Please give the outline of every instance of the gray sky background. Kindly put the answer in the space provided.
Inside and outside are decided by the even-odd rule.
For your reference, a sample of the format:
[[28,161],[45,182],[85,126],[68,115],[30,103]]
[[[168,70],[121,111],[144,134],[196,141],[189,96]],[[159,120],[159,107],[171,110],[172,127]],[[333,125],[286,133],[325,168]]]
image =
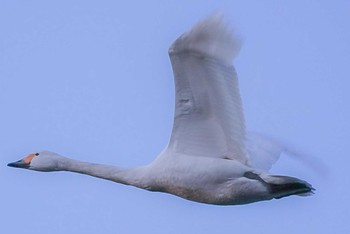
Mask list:
[[[1,128],[0,135],[1,233],[215,233],[349,233],[350,201],[349,154],[348,149],[350,136],[349,83],[350,49],[350,1],[276,1],[251,0],[247,1],[127,1],[18,1],[4,0],[0,2],[0,84]],[[7,163],[17,160],[36,150],[46,149],[80,160],[131,167],[150,163],[168,142],[172,125],[174,102],[174,92],[172,72],[167,52],[169,46],[177,37],[200,19],[221,8],[227,19],[244,39],[244,45],[235,63],[239,78],[248,129],[267,134],[286,142],[327,165],[328,172],[311,170],[311,166],[285,156],[271,169],[274,173],[299,177],[312,183],[317,190],[314,196],[305,198],[293,197],[241,206],[222,207],[195,203],[167,194],[149,192],[73,173],[42,173],[5,167]]]

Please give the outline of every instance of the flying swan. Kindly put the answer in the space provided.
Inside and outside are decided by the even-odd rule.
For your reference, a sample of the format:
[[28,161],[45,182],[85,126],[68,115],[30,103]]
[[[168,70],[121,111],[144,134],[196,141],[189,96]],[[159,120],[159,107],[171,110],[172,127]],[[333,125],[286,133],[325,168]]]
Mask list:
[[174,121],[171,137],[167,146],[150,165],[129,169],[74,160],[49,151],[41,151],[33,153],[18,161],[8,164],[8,166],[46,172],[51,171],[69,171],[88,175],[152,191],[166,192],[190,200],[203,203],[222,205],[232,205],[243,204],[295,195],[311,195],[314,189],[309,183],[293,177],[272,175],[268,173],[269,168],[278,158],[283,149],[269,140],[255,135],[250,135],[246,133],[244,118],[236,73],[232,63],[240,48],[240,40],[227,27],[221,16],[213,15],[199,22],[190,30],[174,41],[169,50],[175,81],[176,92]]

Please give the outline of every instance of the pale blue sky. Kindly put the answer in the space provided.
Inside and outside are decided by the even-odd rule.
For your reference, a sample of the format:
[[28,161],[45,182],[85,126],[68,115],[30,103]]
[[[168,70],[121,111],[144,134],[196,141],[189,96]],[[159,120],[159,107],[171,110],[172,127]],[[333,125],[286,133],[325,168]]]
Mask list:
[[[0,80],[1,131],[0,135],[1,233],[191,233],[346,233],[350,231],[349,216],[350,203],[348,199],[350,191],[349,166],[350,112],[349,108],[350,94],[350,1],[284,1],[278,0],[218,1],[119,1],[26,1],[2,0],[0,4]],[[293,197],[241,206],[221,207],[190,202],[168,194],[154,193],[86,176],[70,173],[42,173],[5,167],[7,163],[21,158],[31,152],[46,149],[81,160],[131,167],[145,164],[153,160],[167,142],[171,131],[174,102],[173,78],[167,50],[173,40],[200,19],[219,9],[223,10],[229,22],[238,29],[244,40],[243,48],[235,63],[238,73],[248,128],[279,138],[327,164],[328,174],[318,174],[302,163],[283,157],[273,168],[274,173],[299,177],[312,183],[317,190],[314,196],[305,198]]]

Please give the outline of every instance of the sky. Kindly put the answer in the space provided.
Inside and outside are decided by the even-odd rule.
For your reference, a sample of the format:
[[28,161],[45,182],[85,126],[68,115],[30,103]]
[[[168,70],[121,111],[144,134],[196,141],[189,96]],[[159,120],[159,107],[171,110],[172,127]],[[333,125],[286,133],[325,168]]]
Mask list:
[[[0,139],[1,233],[87,233],[287,233],[349,233],[350,203],[348,197],[350,190],[349,168],[350,110],[350,71],[350,2],[345,0],[333,1],[284,1],[278,0],[216,1],[88,1],[30,1],[2,0],[0,4],[0,127]],[[10,168],[7,164],[39,150],[49,150],[75,159],[127,167],[133,167],[150,163],[167,144],[172,126],[174,107],[174,85],[171,67],[167,52],[170,44],[193,24],[217,10],[223,11],[227,20],[243,39],[243,46],[234,64],[237,70],[248,129],[266,134],[289,144],[305,154],[309,160],[296,160],[285,154],[272,169],[272,173],[293,176],[309,181],[316,189],[315,195],[308,197],[293,197],[238,206],[218,206],[196,203],[167,194],[146,191],[87,176],[65,172],[46,173]]]

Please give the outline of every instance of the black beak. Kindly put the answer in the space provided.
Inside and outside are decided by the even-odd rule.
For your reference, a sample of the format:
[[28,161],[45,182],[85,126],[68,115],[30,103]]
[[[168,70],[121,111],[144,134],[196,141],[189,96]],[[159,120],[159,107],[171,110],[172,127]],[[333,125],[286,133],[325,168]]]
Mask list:
[[14,162],[6,164],[8,165],[6,166],[18,168],[23,168],[28,169],[30,165],[30,163],[27,163],[22,160],[21,160]]

